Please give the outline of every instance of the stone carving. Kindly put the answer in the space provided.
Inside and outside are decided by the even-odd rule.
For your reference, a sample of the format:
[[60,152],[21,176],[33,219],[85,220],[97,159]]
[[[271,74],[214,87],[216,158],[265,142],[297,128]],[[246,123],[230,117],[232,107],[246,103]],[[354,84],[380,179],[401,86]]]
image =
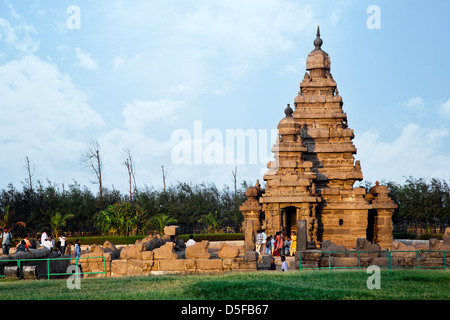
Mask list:
[[224,259],[235,258],[239,256],[240,251],[238,247],[234,247],[224,244],[226,245],[222,245],[219,251],[218,256],[222,259]]
[[205,240],[204,241],[195,243],[194,245],[186,247],[185,254],[186,259],[210,259],[211,255],[208,251],[209,245],[209,241]]
[[168,260],[178,259],[178,254],[174,252],[175,243],[171,242],[168,242],[162,246],[158,248],[153,250],[155,260],[161,259]]

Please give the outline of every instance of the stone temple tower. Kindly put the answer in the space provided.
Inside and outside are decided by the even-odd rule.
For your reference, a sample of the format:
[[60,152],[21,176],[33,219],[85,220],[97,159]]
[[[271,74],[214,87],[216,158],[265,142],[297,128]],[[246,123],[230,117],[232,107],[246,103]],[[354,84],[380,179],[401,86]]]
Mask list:
[[392,214],[396,206],[388,196],[389,188],[378,184],[367,193],[364,187],[354,187],[355,182],[363,180],[360,162],[355,160],[354,156],[357,151],[353,143],[354,131],[348,127],[347,116],[342,107],[343,101],[331,72],[331,61],[329,55],[321,48],[323,43],[319,27],[314,42],[315,49],[308,55],[306,63],[306,72],[300,84],[300,91],[294,101],[294,110],[288,105],[285,111],[285,117],[278,124],[278,138],[272,150],[275,160],[268,164],[268,171],[263,178],[266,183],[263,190],[258,184],[247,191],[248,200],[239,208],[244,216],[244,227],[246,234],[246,244],[251,243],[249,238],[260,229],[264,229],[268,236],[280,231],[287,235],[296,230],[297,220],[307,221],[307,240],[311,245],[319,246],[325,240],[351,248],[355,247],[357,238],[364,238],[385,248],[390,247],[392,240]]

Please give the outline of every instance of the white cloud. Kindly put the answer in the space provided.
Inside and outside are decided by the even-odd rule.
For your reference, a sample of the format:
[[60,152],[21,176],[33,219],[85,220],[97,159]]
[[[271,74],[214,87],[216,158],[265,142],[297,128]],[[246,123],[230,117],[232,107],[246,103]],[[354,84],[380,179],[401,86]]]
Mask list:
[[2,177],[1,181],[12,181],[18,174],[19,178],[23,172],[23,157],[28,154],[36,166],[37,175],[42,179],[68,175],[72,178],[77,176],[65,170],[72,164],[79,169],[78,159],[80,151],[84,148],[85,131],[90,128],[103,125],[103,121],[100,115],[89,106],[85,94],[76,87],[69,76],[61,73],[55,65],[44,61],[33,55],[29,55],[19,60],[15,60],[0,66],[0,95],[2,99],[2,104],[0,110],[0,153],[7,156],[0,157],[0,167],[10,168],[7,177]]
[[185,34],[213,48],[220,48],[220,52],[224,50],[239,58],[255,58],[264,57],[267,53],[285,51],[293,46],[292,36],[300,33],[311,25],[314,15],[313,11],[309,5],[302,5],[284,0],[271,0],[262,2],[254,0],[246,1],[239,1],[203,1],[195,9],[183,14],[178,24],[178,28]]
[[394,141],[382,141],[378,132],[370,131],[365,132],[356,136],[354,143],[358,150],[356,158],[360,159],[364,177],[365,180],[372,181],[386,179],[400,182],[405,177],[411,176],[418,177],[443,177],[447,176],[450,169],[450,154],[444,154],[439,150],[442,146],[449,143],[449,131],[447,128],[435,129],[423,128],[419,124],[411,123],[404,127],[400,135]]
[[94,70],[99,68],[97,60],[93,59],[90,54],[83,51],[78,47],[76,49],[76,54],[79,61],[79,66],[89,70]]
[[416,98],[412,98],[405,103],[403,105],[411,109],[413,109],[420,110],[425,108],[425,104],[422,98],[418,97],[414,97]]
[[0,41],[3,41],[14,49],[21,53],[27,54],[35,52],[39,47],[39,41],[32,38],[38,34],[35,28],[25,23],[18,24],[13,26],[10,22],[0,17]]
[[448,99],[448,100],[440,105],[438,109],[439,109],[440,114],[446,116],[450,117],[450,99]]
[[162,164],[169,159],[172,146],[169,136],[165,138],[155,128],[159,128],[163,125],[169,125],[178,117],[178,113],[185,105],[184,101],[162,100],[155,101],[135,99],[125,105],[122,114],[124,129],[115,128],[100,136],[98,140],[104,155],[105,163],[105,185],[110,186],[112,182],[117,190],[126,190],[127,172],[123,164],[124,160],[123,150],[126,149],[130,151],[134,159],[138,187],[142,187],[144,183],[151,183],[160,172]]
[[124,120],[125,127],[130,131],[135,131],[142,132],[149,123],[156,121],[172,121],[176,119],[178,110],[185,106],[185,103],[181,101],[164,100],[154,101],[147,100],[147,101],[135,99],[131,103],[127,103],[122,113]]

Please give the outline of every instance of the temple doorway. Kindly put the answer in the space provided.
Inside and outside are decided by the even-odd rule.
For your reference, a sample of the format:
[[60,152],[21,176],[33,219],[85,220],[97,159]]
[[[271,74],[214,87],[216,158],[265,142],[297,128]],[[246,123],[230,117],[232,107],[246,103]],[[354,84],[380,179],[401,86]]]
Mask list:
[[375,227],[376,223],[377,211],[376,209],[370,209],[368,213],[368,220],[366,232],[366,240],[370,241],[370,242],[374,243],[375,239]]
[[297,225],[296,227],[297,219],[297,211],[296,207],[290,206],[292,207],[287,207],[283,210],[285,211],[286,225],[285,231],[287,236],[290,236],[292,231],[297,231]]

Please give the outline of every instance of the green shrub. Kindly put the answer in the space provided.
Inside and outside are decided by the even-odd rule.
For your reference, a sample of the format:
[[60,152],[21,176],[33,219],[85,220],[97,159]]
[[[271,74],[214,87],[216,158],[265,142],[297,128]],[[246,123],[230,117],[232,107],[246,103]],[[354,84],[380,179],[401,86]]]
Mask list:
[[443,234],[434,234],[430,233],[422,234],[417,234],[405,232],[403,233],[394,233],[393,235],[394,239],[402,239],[421,240],[428,240],[432,238],[435,238],[439,240],[442,240]]
[[[216,234],[194,234],[194,240],[198,242],[201,241],[205,240],[214,241],[233,241],[244,240],[245,238],[243,233],[218,233]],[[180,235],[179,238],[185,241],[189,240],[189,235]]]
[[[134,244],[137,240],[141,240],[148,235],[139,235],[137,236],[100,236],[78,237],[71,237],[67,238],[67,242],[75,243],[76,238],[80,240],[81,245],[93,245],[91,244],[103,245],[105,241],[109,241],[115,245],[123,245]],[[244,233],[221,233],[219,234],[194,234],[194,240],[198,242],[205,240],[214,241],[229,241],[244,240]],[[179,238],[185,241],[189,240],[189,234],[181,235],[180,234]]]

